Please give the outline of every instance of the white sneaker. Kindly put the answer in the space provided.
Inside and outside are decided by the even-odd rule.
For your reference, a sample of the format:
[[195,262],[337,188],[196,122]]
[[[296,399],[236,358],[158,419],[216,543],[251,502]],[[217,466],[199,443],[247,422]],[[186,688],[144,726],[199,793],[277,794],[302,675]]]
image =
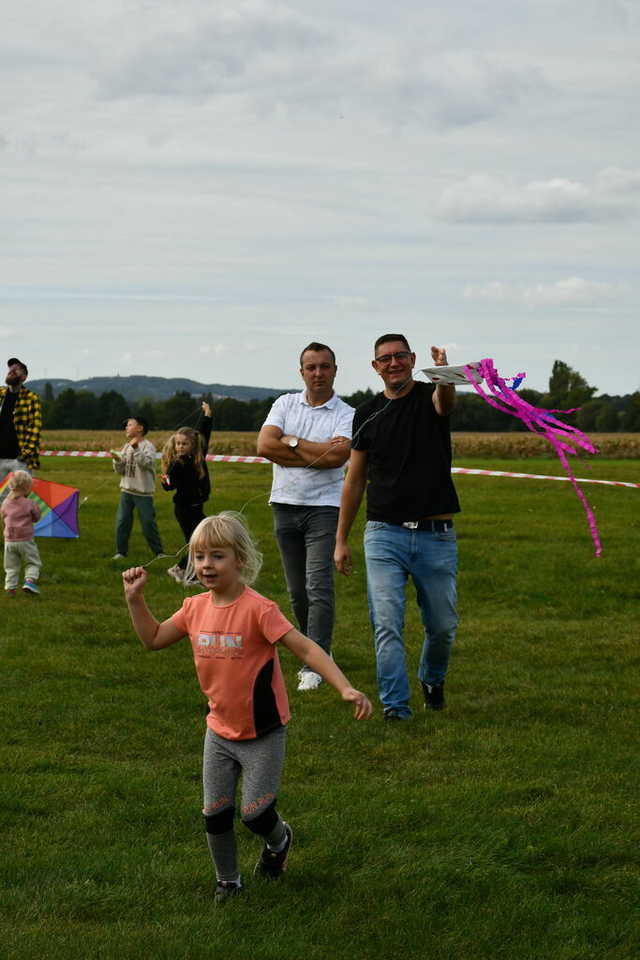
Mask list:
[[303,670],[298,673],[299,682],[297,687],[298,691],[308,691],[317,689],[322,682],[322,677],[316,672],[309,670]]
[[120,553],[116,553],[112,558],[114,560],[124,559],[125,557],[126,556]]
[[182,583],[184,580],[184,571],[177,564],[167,569],[167,574],[178,583]]

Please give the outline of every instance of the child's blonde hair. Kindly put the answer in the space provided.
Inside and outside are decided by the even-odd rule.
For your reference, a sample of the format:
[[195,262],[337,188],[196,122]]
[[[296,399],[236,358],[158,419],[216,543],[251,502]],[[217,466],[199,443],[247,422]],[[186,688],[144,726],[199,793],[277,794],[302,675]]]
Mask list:
[[232,548],[241,567],[240,578],[248,586],[255,581],[260,571],[263,559],[241,515],[233,511],[225,511],[215,515],[209,516],[202,520],[192,533],[189,543],[189,567],[193,568],[193,557],[196,552],[217,547]]
[[194,464],[198,477],[203,478],[205,474],[204,457],[200,432],[190,427],[181,427],[165,442],[162,452],[161,465],[162,473],[167,474],[170,468],[179,458],[176,452],[175,440],[178,435],[186,436],[191,441],[191,456],[193,456]]
[[21,496],[28,496],[32,488],[32,477],[27,471],[21,470],[15,470],[12,474],[9,480],[9,497],[15,498]]

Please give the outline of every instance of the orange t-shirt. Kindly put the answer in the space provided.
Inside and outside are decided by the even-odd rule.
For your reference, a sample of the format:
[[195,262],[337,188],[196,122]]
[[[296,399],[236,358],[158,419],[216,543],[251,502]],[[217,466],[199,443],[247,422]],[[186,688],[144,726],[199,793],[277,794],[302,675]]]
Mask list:
[[224,738],[235,740],[254,739],[288,722],[290,715],[286,690],[275,643],[293,628],[274,603],[247,586],[238,599],[226,606],[215,606],[209,592],[185,599],[182,608],[171,617],[175,626],[190,637],[197,675],[202,690],[209,702],[208,726]]

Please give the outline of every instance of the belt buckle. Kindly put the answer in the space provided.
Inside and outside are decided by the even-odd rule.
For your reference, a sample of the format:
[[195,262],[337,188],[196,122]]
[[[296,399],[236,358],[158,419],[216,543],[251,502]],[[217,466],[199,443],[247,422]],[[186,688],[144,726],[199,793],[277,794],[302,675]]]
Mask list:
[[419,521],[407,521],[402,523],[402,526],[409,529],[417,529],[419,525]]

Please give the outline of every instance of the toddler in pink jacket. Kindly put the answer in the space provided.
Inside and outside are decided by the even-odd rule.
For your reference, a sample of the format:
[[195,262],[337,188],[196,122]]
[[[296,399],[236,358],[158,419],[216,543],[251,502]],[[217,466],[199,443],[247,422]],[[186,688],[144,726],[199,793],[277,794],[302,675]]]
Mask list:
[[32,483],[30,474],[23,470],[17,470],[9,477],[9,493],[0,508],[4,529],[4,552],[5,590],[8,596],[15,596],[20,577],[21,569],[24,565],[24,574],[23,591],[28,594],[37,594],[41,591],[37,585],[42,562],[34,538],[34,524],[40,517],[40,509],[34,501],[29,498]]

